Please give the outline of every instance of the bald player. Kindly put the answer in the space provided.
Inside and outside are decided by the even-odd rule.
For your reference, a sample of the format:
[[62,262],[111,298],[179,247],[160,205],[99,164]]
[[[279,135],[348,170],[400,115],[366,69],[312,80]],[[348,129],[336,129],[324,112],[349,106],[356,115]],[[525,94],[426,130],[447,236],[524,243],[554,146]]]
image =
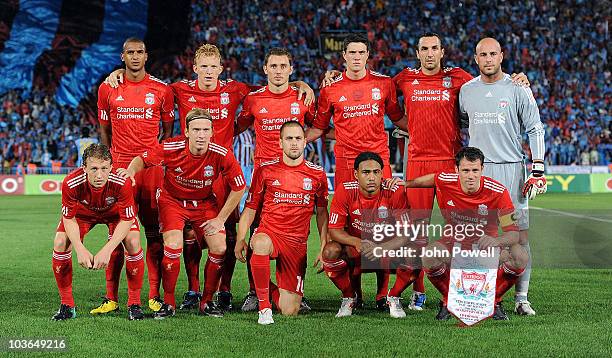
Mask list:
[[[518,222],[520,243],[530,255],[530,261],[525,271],[516,284],[515,297],[515,313],[522,315],[536,315],[527,298],[531,266],[531,257],[528,239],[529,217],[527,199],[534,199],[536,195],[545,193],[547,188],[546,179],[544,175],[544,130],[541,122],[537,103],[530,88],[514,86],[509,75],[502,71],[503,54],[500,43],[492,38],[483,38],[476,46],[474,58],[480,70],[480,75],[462,86],[459,97],[460,111],[464,121],[469,126],[470,146],[480,148],[485,156],[485,168],[483,174],[500,182],[509,190],[516,211],[515,215]],[[526,133],[528,137],[532,163],[531,174],[526,178],[526,156],[522,148],[522,136]]]

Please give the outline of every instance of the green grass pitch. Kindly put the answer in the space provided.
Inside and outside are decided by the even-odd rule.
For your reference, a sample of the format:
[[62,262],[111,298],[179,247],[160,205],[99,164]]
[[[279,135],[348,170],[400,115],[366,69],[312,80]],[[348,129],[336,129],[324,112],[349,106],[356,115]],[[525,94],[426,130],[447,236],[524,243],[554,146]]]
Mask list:
[[[130,323],[126,318],[126,283],[124,274],[120,289],[121,312],[103,317],[89,316],[89,310],[98,305],[104,293],[104,272],[80,269],[74,256],[74,292],[78,310],[77,319],[64,322],[53,322],[49,319],[59,306],[59,299],[50,265],[53,235],[60,213],[60,197],[0,197],[1,280],[0,285],[0,337],[66,337],[70,354],[76,356],[225,356],[229,355],[252,356],[483,356],[612,356],[612,202],[612,195],[548,194],[533,201],[531,205],[556,211],[531,210],[531,238],[535,267],[532,276],[530,299],[538,313],[536,317],[521,317],[511,314],[508,322],[487,321],[472,328],[458,328],[455,320],[440,323],[434,320],[439,295],[429,283],[427,309],[420,313],[408,312],[406,319],[396,320],[372,309],[375,286],[373,274],[364,275],[364,287],[368,309],[346,319],[335,319],[334,315],[339,306],[339,293],[327,278],[309,267],[304,290],[314,309],[312,313],[294,318],[275,316],[276,325],[262,327],[256,324],[257,313],[229,313],[222,319],[196,316],[194,312],[178,312],[175,318],[158,321],[151,319]],[[233,285],[235,305],[239,305],[247,289],[245,266],[238,262]],[[101,247],[105,239],[105,227],[97,227],[85,240],[92,253]],[[312,235],[309,260],[312,265],[319,237]],[[187,287],[182,267],[177,290],[179,296]],[[512,291],[507,294],[505,307],[510,312],[513,307]],[[145,278],[143,307],[148,289]],[[595,217],[600,220],[587,219],[583,216]]]

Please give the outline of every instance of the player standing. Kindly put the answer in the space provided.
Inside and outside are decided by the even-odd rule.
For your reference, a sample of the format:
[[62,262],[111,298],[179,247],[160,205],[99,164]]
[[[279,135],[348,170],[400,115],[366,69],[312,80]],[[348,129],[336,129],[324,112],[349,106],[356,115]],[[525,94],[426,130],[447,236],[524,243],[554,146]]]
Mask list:
[[[168,86],[160,80],[146,73],[145,66],[147,59],[146,47],[142,39],[128,38],[124,43],[121,58],[125,65],[125,81],[115,88],[105,83],[101,84],[98,91],[98,117],[100,124],[101,143],[110,147],[115,168],[126,168],[134,157],[151,148],[158,145],[160,121],[163,125],[162,139],[171,136],[174,118],[174,106],[172,92]],[[161,246],[156,198],[157,189],[160,187],[163,174],[160,167],[155,167],[139,174],[136,178],[135,198],[138,204],[138,214],[147,238],[147,263],[150,288],[149,295],[149,307],[155,311],[161,306],[159,296],[159,251],[154,249]],[[112,255],[106,271],[106,296],[102,304],[90,312],[94,314],[104,314],[118,309],[117,296],[119,282],[123,261],[123,248],[119,245]]]
[[[469,123],[470,145],[480,148],[485,156],[485,167],[484,174],[499,181],[509,190],[516,212],[520,233],[520,242],[531,257],[528,236],[529,221],[528,199],[534,199],[536,195],[545,193],[547,188],[546,179],[544,175],[544,156],[545,152],[544,131],[540,118],[538,107],[532,92],[529,88],[513,86],[510,76],[502,72],[501,66],[503,55],[499,42],[492,38],[484,38],[477,44],[474,58],[479,67],[480,75],[464,85],[461,89],[459,100],[462,114],[468,118]],[[525,271],[517,283],[515,297],[515,313],[522,315],[536,315],[527,298],[531,268],[531,260]],[[522,149],[522,133],[528,134],[533,164],[530,176],[526,178],[525,156]]]
[[[354,176],[357,181],[344,182],[337,188],[331,204],[329,225],[328,227],[332,241],[327,243],[322,253],[323,268],[330,279],[342,293],[342,303],[336,317],[351,316],[355,301],[349,274],[349,262],[360,270],[361,265],[362,243],[372,235],[372,224],[386,222],[391,219],[407,219],[407,213],[408,205],[403,188],[396,185],[388,186],[382,183],[382,176],[383,160],[378,154],[370,152],[363,152],[358,155],[354,163]],[[409,267],[402,264],[398,269],[396,283],[386,296],[392,318],[401,318],[406,316],[399,298],[402,292],[418,275],[414,275]]]
[[[212,299],[218,287],[226,249],[226,242],[224,224],[239,203],[245,188],[244,178],[239,165],[230,150],[211,142],[213,133],[212,118],[208,112],[200,109],[194,109],[187,114],[186,121],[185,138],[176,137],[165,140],[163,144],[134,158],[126,170],[120,170],[123,176],[133,176],[147,167],[154,165],[164,166],[164,176],[163,187],[158,200],[159,206],[160,227],[164,242],[164,257],[162,261],[162,283],[164,290],[164,303],[159,311],[155,313],[155,318],[162,319],[174,315],[176,305],[174,293],[180,269],[180,260],[183,244],[183,229],[187,223],[191,223],[199,240],[205,241],[209,251],[205,269],[205,279],[202,299],[200,303],[200,314],[217,317],[223,317],[223,311],[218,309]],[[213,181],[220,176],[228,177],[232,190],[223,206],[219,208],[213,192]]]
[[[346,62],[346,71],[329,85],[321,89],[316,116],[313,127],[308,130],[307,137],[308,142],[316,140],[328,129],[332,117],[335,130],[336,143],[334,149],[336,163],[334,183],[336,188],[345,182],[354,180],[353,168],[354,160],[360,153],[368,151],[376,153],[383,159],[383,177],[390,178],[392,174],[389,163],[390,157],[387,134],[384,125],[385,114],[394,122],[402,121],[403,113],[398,104],[395,86],[391,78],[366,68],[370,48],[369,41],[360,35],[352,34],[345,38],[343,44],[343,56]],[[386,277],[378,276],[377,304],[382,310],[386,301],[388,274]],[[362,295],[360,275],[356,273],[351,281],[360,303]]]
[[[291,52],[283,48],[272,48],[265,56],[263,69],[268,79],[267,85],[256,91],[252,92],[245,98],[242,110],[237,118],[237,132],[240,133],[250,126],[254,126],[256,142],[254,156],[254,175],[263,162],[269,161],[282,156],[282,148],[279,147],[280,129],[283,124],[288,121],[298,121],[303,127],[305,123],[311,124],[314,118],[315,108],[313,104],[307,106],[299,97],[298,89],[290,85],[289,79],[293,71]],[[247,261],[249,283],[250,289],[242,307],[243,311],[257,311],[257,299],[249,263]],[[254,220],[253,228],[257,226],[259,219],[258,214]],[[250,259],[250,249],[248,255]]]
[[[456,154],[456,168],[454,173],[442,172],[423,176],[406,182],[407,187],[420,188],[435,188],[441,212],[447,225],[454,227],[484,223],[482,230],[485,235],[477,236],[478,230],[473,230],[474,235],[468,236],[460,240],[448,235],[427,246],[426,250],[431,251],[435,248],[448,254],[455,244],[460,244],[462,249],[472,250],[472,244],[477,244],[482,251],[490,247],[501,247],[501,253],[496,285],[496,303],[493,318],[497,320],[508,320],[501,303],[503,295],[511,288],[523,271],[528,261],[528,253],[519,243],[518,227],[514,219],[514,207],[508,190],[500,183],[482,174],[485,157],[478,148],[465,147]],[[451,317],[446,305],[448,293],[450,269],[450,255],[438,255],[438,257],[423,257],[423,267],[429,279],[442,295],[440,306],[436,319],[445,320]],[[498,235],[498,227],[502,227],[503,235]]]
[[[112,156],[107,146],[99,144],[92,144],[83,151],[83,166],[67,175],[62,184],[62,216],[55,236],[52,260],[52,265],[62,304],[52,320],[63,320],[77,317],[72,290],[72,250],[76,251],[79,265],[88,269],[103,269],[108,265],[115,248],[123,242],[126,250],[126,272],[128,283],[128,320],[140,320],[144,318],[140,303],[140,296],[144,275],[144,263],[138,223],[135,216],[135,208],[131,181],[122,178],[112,171]],[[82,243],[85,235],[97,224],[106,224],[109,230],[109,240],[94,257]]]
[[[296,121],[288,121],[281,126],[279,143],[283,150],[282,158],[263,163],[255,174],[249,194],[249,199],[239,221],[237,242],[235,252],[237,258],[242,262],[246,262],[245,253],[247,245],[245,237],[259,207],[262,206],[261,223],[250,240],[250,245],[253,251],[250,261],[257,295],[259,302],[259,324],[273,324],[270,296],[283,315],[298,315],[304,288],[304,279],[306,270],[307,246],[311,218],[315,205],[317,223],[322,249],[326,242],[328,214],[327,209],[327,177],[322,168],[304,160],[305,137],[304,128]],[[270,258],[276,259],[276,270],[277,286],[270,282]],[[321,259],[319,253],[315,265]]]

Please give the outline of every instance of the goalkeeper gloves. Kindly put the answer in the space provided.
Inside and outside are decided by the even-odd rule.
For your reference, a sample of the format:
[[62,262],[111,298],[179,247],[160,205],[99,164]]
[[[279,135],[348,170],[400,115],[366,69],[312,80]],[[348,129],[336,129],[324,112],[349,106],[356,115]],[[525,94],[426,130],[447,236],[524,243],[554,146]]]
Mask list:
[[546,179],[544,175],[544,164],[542,160],[538,160],[533,162],[532,167],[532,171],[524,185],[522,192],[523,196],[531,200],[532,200],[538,195],[546,193],[547,189],[547,184]]

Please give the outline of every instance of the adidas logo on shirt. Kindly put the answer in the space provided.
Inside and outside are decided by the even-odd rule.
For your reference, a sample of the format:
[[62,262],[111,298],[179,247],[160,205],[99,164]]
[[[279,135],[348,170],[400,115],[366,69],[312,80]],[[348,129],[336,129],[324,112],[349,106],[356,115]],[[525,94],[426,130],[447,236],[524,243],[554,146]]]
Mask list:
[[195,100],[194,96],[192,96],[187,100],[190,102],[196,103],[194,102],[196,102],[196,98]]
[[272,186],[280,186],[281,184],[279,180],[275,180],[272,184]]
[[259,113],[268,113],[267,109],[264,107],[260,109]]
[[492,97],[492,93],[490,91],[484,96],[486,97],[489,98],[487,97]]
[[179,173],[183,173],[183,171],[180,167],[176,167],[178,168],[175,168],[175,172]]
[[120,95],[116,98],[116,101],[124,101],[123,97]]
[[353,211],[352,214],[357,215],[361,215],[361,214],[359,209],[357,209]]
[[347,99],[345,96],[341,96],[339,100],[339,102],[343,102],[348,100]]
[[455,205],[453,201],[451,200],[450,199],[447,203],[447,205],[452,206],[454,207]]
[[419,82],[416,78],[412,83],[412,85],[418,85],[419,83]]

